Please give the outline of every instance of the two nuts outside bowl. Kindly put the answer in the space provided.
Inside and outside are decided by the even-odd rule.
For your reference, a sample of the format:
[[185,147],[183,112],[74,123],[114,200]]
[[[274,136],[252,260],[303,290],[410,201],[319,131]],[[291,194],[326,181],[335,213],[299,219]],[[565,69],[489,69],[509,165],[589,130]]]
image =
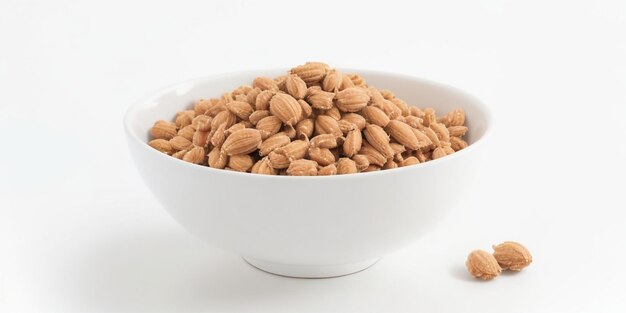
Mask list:
[[310,62],[293,68],[285,75],[274,78],[258,77],[252,81],[252,86],[244,85],[217,98],[199,99],[191,109],[179,112],[173,122],[162,120],[156,122],[150,132],[152,139],[148,145],[170,156],[192,163],[222,169],[271,175],[311,176],[345,174],[383,170],[413,165],[444,157],[469,146],[463,138],[468,131],[463,110],[457,109],[438,116],[434,109],[411,106],[388,90],[380,90],[367,84],[364,78],[356,74],[344,74],[323,63]]
[[526,247],[516,242],[507,241],[497,245],[492,246],[495,253],[491,254],[483,250],[475,250],[470,253],[466,261],[466,266],[469,273],[474,277],[485,280],[490,280],[498,276],[504,270],[520,271],[532,263],[532,256]]

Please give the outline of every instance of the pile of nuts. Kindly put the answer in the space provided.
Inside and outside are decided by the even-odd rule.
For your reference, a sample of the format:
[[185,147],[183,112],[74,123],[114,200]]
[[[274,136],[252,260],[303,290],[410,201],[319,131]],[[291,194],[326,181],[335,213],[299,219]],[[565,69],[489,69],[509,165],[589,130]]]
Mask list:
[[173,122],[161,120],[156,122],[150,132],[153,139],[149,142],[150,146],[164,153],[191,163],[223,169],[260,174],[306,176],[344,174],[375,171],[412,165],[443,157],[469,146],[462,138],[467,132],[464,110],[456,109],[438,118],[433,108],[421,109],[407,104],[388,90],[379,90],[367,84],[363,77],[356,74],[344,74],[323,63],[309,62],[291,69],[288,74],[274,78],[257,77],[250,86],[244,85],[217,98],[197,101],[192,109],[179,112]]
[[476,250],[471,252],[468,256],[466,263],[467,271],[473,276],[485,280],[491,280],[500,274],[502,270],[520,271],[532,263],[532,257],[529,251],[522,245],[516,242],[511,241],[507,241],[493,247],[495,253],[491,254],[483,250]]

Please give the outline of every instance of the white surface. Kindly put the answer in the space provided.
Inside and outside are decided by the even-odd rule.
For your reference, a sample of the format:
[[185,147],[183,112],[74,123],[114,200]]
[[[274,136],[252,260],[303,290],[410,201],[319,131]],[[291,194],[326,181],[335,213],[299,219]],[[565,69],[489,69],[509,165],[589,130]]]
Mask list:
[[[278,77],[286,70],[264,70],[211,76],[173,85],[150,94],[131,106],[124,117],[124,125],[131,154],[145,183],[168,212],[188,231],[214,246],[239,254],[257,267],[279,275],[314,278],[341,276],[369,267],[374,261],[413,242],[441,222],[471,190],[467,188],[480,170],[480,159],[487,152],[493,121],[488,108],[474,97],[455,88],[401,75],[360,70],[360,74],[371,84],[380,88],[394,90],[395,95],[412,104],[427,104],[439,112],[448,112],[458,107],[464,108],[467,127],[471,129],[465,138],[470,146],[446,158],[398,170],[327,177],[292,177],[248,174],[196,166],[160,153],[146,144],[150,130],[155,121],[188,108],[198,99],[219,95],[259,76]],[[448,190],[457,190],[458,197],[450,197]],[[344,73],[354,72],[339,68]]]
[[[624,312],[626,308],[625,156],[626,74],[626,4],[622,1],[573,2],[569,1],[532,1],[426,2],[410,6],[389,1],[367,4],[241,2],[156,4],[152,3],[46,1],[0,1],[0,131],[3,135],[0,156],[0,312],[251,312]],[[408,248],[388,256],[369,269],[355,275],[329,280],[297,280],[278,277],[255,270],[235,255],[212,249],[188,234],[167,215],[141,181],[131,163],[120,123],[127,104],[162,85],[219,72],[285,66],[316,59],[338,66],[394,71],[445,82],[473,93],[492,106],[497,122],[488,166],[477,183],[481,188],[438,227]],[[489,283],[476,282],[467,276],[462,264],[468,251],[506,240],[517,240],[527,245],[535,255],[532,266],[517,275],[504,275]]]

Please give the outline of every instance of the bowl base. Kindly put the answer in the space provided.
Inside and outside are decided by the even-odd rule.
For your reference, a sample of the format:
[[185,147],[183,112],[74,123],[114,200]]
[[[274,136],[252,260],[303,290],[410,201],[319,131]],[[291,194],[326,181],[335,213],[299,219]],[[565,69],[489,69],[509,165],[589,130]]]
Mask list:
[[356,273],[364,270],[372,266],[380,260],[379,258],[359,262],[337,265],[298,265],[278,263],[251,258],[243,257],[246,262],[256,268],[265,272],[281,276],[297,278],[329,278],[343,276]]

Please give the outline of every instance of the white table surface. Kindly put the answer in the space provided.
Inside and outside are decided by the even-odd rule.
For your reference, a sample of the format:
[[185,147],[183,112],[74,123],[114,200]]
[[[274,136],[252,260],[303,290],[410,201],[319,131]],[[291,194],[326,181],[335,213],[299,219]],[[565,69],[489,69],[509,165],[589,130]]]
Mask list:
[[[419,4],[332,2],[223,1],[219,3],[174,1],[168,4],[118,1],[0,1],[0,302],[0,312],[560,312],[626,312],[626,2],[520,1],[430,1]],[[208,246],[188,234],[170,218],[151,195],[133,168],[122,132],[122,116],[128,104],[156,88],[193,77],[254,68],[285,67],[319,59],[336,66],[400,72],[448,83],[473,93],[492,106],[498,124],[474,194],[433,231],[405,249],[389,255],[373,267],[355,275],[327,280],[300,280],[274,276],[251,268],[237,256]],[[467,252],[506,240],[518,240],[532,249],[534,264],[519,274],[506,274],[486,284],[470,278],[463,267]]]

